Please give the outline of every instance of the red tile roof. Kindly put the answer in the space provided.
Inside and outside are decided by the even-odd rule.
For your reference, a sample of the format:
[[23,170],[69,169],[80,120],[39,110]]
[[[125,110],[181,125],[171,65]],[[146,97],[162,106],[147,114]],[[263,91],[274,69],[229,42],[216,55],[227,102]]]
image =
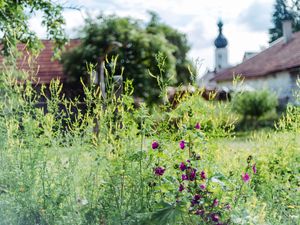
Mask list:
[[[62,81],[66,81],[66,77],[63,72],[63,65],[57,60],[52,60],[53,54],[53,42],[49,40],[42,40],[44,47],[38,56],[34,61],[35,62],[30,62],[30,54],[24,51],[25,44],[20,44],[16,47],[20,50],[19,51],[23,52],[23,56],[17,61],[17,67],[22,70],[27,71],[31,74],[36,75],[36,79],[38,83],[49,83],[54,78],[58,78]],[[80,44],[80,39],[72,39],[66,46],[66,50],[76,47]],[[3,56],[0,56],[0,63],[2,64],[3,60]]]
[[282,39],[273,45],[266,49],[249,59],[236,66],[218,72],[212,80],[221,81],[232,80],[234,75],[240,75],[246,79],[249,78],[254,78],[264,76],[273,73],[294,68],[300,67],[300,32],[296,32],[298,33],[294,33],[292,39],[286,44]]

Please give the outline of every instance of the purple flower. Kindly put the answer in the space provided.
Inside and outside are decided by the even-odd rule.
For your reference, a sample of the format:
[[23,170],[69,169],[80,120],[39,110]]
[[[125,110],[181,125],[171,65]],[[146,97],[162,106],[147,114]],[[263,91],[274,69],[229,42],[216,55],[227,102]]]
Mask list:
[[199,122],[197,122],[195,126],[195,129],[201,129],[201,126]]
[[152,144],[152,149],[157,149],[159,147],[159,143],[157,141],[153,141]]
[[181,171],[187,170],[185,169],[187,168],[186,165],[182,162],[181,162],[179,167]]
[[186,174],[182,174],[182,178],[183,182],[184,180],[188,180],[188,176]]
[[186,160],[186,162],[190,163],[191,161],[190,160]]
[[181,140],[179,144],[180,148],[183,149],[185,148],[185,141]]
[[219,221],[219,217],[218,214],[214,213],[211,215],[211,219],[215,222],[218,222]]
[[178,190],[180,192],[181,192],[185,189],[184,188],[183,184],[180,184]]
[[195,179],[196,175],[196,169],[193,169],[190,173],[189,177],[190,181],[193,181]]
[[192,207],[197,204],[199,204],[199,201],[202,196],[198,194],[196,194],[191,201],[191,205]]
[[155,168],[155,175],[160,176],[162,176],[164,174],[165,170],[163,167],[159,167]]
[[202,195],[196,194],[193,199],[196,201],[200,200],[201,196]]
[[200,189],[204,190],[206,188],[205,184],[201,184],[200,187]]
[[203,172],[202,170],[200,175],[202,179],[206,179],[206,175],[204,171]]
[[204,210],[199,210],[199,209],[194,213],[197,215],[202,215],[200,216],[204,215],[205,210],[204,212]]
[[253,164],[252,169],[254,174],[258,173],[257,172],[256,164]]
[[244,182],[248,182],[250,179],[250,177],[248,173],[243,173],[242,178]]
[[214,207],[217,207],[219,203],[218,199],[214,199],[213,204]]
[[230,204],[226,204],[225,207],[225,209],[230,210],[231,209],[231,205]]

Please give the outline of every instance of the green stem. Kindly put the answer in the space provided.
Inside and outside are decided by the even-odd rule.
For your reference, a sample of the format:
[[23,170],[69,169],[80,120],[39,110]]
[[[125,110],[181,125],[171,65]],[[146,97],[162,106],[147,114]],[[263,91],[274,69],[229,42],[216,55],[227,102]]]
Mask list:
[[142,189],[144,189],[143,184],[142,167],[142,161],[143,147],[144,137],[143,120],[142,118],[141,125],[141,135],[140,152],[139,166],[140,178],[140,184],[141,192],[140,196],[141,200],[141,209],[143,209],[143,194],[144,190]]

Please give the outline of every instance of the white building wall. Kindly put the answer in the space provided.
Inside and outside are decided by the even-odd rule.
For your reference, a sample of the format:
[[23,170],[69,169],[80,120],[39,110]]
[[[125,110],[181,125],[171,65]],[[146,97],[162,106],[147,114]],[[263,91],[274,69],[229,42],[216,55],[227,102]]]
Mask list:
[[241,90],[258,90],[267,89],[273,92],[277,95],[280,100],[285,101],[290,101],[293,99],[293,95],[295,87],[294,83],[295,81],[291,79],[290,73],[287,71],[282,71],[284,72],[280,72],[262,77],[258,78],[245,79],[242,83],[234,87],[232,81],[230,81],[218,82],[218,87],[222,89],[225,89],[236,90],[237,88]]

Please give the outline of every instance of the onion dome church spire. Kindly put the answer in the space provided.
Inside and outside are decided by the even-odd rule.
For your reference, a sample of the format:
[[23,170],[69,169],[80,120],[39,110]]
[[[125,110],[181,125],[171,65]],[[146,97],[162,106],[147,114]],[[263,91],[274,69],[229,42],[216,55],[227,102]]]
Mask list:
[[216,46],[215,53],[215,70],[218,71],[228,67],[228,55],[227,48],[228,42],[224,35],[223,34],[223,23],[220,19],[217,25],[218,25],[219,34],[218,35],[214,42],[215,48]]
[[226,38],[224,36],[222,32],[223,23],[220,19],[218,23],[218,25],[217,23],[219,30],[219,34],[217,38],[216,38],[214,43],[217,49],[218,48],[222,48],[226,47],[228,43]]

